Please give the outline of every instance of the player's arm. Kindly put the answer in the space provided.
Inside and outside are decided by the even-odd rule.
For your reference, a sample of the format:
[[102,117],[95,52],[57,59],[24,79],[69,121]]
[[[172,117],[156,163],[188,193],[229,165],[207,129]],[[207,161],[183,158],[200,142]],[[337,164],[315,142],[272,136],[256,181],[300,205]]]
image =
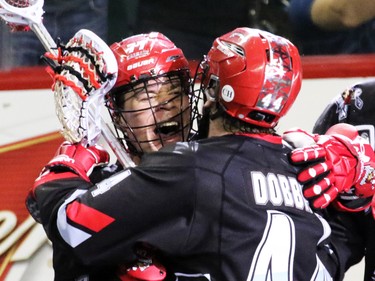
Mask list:
[[[26,205],[31,215],[40,223],[43,218],[39,211],[39,204],[44,204],[44,219],[48,220],[49,215],[52,211],[46,211],[45,206],[53,208],[55,201],[61,199],[62,194],[67,194],[79,186],[81,188],[85,188],[92,185],[90,176],[94,168],[105,165],[109,162],[109,154],[104,149],[97,145],[86,148],[80,144],[72,144],[66,141],[59,147],[55,155],[42,170],[39,176],[35,181],[26,199]],[[55,196],[57,192],[60,196]]]
[[[306,198],[311,199],[313,206],[317,208],[324,208],[333,201],[340,209],[348,211],[359,211],[370,206],[372,198],[375,192],[375,160],[374,152],[369,144],[359,137],[355,127],[347,124],[338,124],[333,126],[327,131],[326,135],[313,135],[298,129],[288,131],[284,133],[283,138],[296,148],[290,155],[290,159],[292,163],[303,167],[298,175],[298,179],[304,186],[304,194]],[[349,195],[353,195],[363,200],[354,204],[344,204],[343,199]]]
[[[99,264],[109,260],[126,264],[133,262],[135,257],[133,249],[140,236],[145,237],[149,243],[159,249],[168,249],[172,251],[181,251],[181,245],[187,241],[193,222],[180,224],[181,220],[185,221],[187,217],[194,218],[193,214],[196,200],[192,192],[196,187],[195,181],[182,163],[191,163],[191,154],[164,150],[163,153],[151,154],[143,159],[141,167],[136,167],[123,170],[108,178],[94,185],[88,181],[88,174],[92,167],[106,162],[108,158],[101,150],[72,144],[62,145],[56,156],[47,164],[43,174],[37,181],[29,197],[40,211],[41,222],[48,236],[53,243],[71,252],[79,260],[90,266]],[[161,239],[165,234],[165,225],[169,225],[168,234],[171,239]],[[166,202],[178,202],[178,204],[169,204],[168,208],[159,208]],[[209,218],[204,218],[202,224],[204,226]],[[201,231],[211,231],[203,227]],[[165,161],[170,158],[177,161]],[[148,227],[153,224],[152,230]],[[169,218],[166,223],[165,217]],[[70,153],[61,153],[66,151]]]

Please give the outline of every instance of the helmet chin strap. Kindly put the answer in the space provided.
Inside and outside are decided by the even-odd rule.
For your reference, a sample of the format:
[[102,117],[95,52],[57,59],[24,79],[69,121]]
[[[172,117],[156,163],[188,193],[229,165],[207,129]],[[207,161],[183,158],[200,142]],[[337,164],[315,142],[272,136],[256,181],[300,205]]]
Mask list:
[[225,111],[224,110],[220,104],[216,102],[214,102],[210,108],[209,112],[209,116],[210,120],[214,120],[222,116],[222,115]]

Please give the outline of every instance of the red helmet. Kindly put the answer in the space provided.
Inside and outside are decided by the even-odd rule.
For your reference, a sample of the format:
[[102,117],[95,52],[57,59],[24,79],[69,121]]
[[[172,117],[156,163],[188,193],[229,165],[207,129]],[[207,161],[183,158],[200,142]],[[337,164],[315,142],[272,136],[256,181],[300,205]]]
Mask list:
[[[189,64],[181,49],[177,48],[167,37],[160,33],[156,32],[132,36],[114,44],[110,47],[114,54],[118,64],[118,75],[117,80],[114,86],[107,96],[107,105],[119,138],[123,141],[124,146],[129,148],[130,152],[136,155],[141,155],[145,152],[143,149],[146,144],[150,144],[158,142],[164,145],[166,139],[177,135],[181,135],[181,140],[186,140],[195,132],[192,126],[196,117],[198,118],[197,110],[192,106],[195,99],[192,94],[190,80],[190,69]],[[180,85],[182,90],[178,95],[170,95],[168,101],[162,100],[164,105],[158,104],[154,104],[156,101],[151,102],[149,94],[148,86],[153,83],[160,83],[167,80],[171,83]],[[144,89],[150,101],[144,108],[135,110],[132,108],[125,109],[124,104],[129,93],[134,93],[136,89]],[[170,105],[177,101],[182,101],[178,112],[174,116],[167,120],[157,117],[156,111],[159,111],[159,107],[166,108],[168,103]],[[147,111],[152,112],[153,119],[145,119],[143,124],[133,124],[126,119],[125,115],[140,113]],[[141,139],[137,133],[146,128],[153,129],[154,134],[150,134],[148,139]],[[184,96],[188,97],[189,103],[183,103]]]
[[150,32],[152,33],[135,35],[125,39],[120,42],[112,44],[110,48],[115,55],[118,65],[118,76],[116,84],[114,86],[115,89],[121,86],[136,82],[141,79],[153,76],[153,77],[173,71],[178,71],[182,69],[189,70],[189,64],[181,49],[177,48],[172,41],[162,34],[157,32]]
[[[203,82],[203,86],[210,98],[218,101],[226,112],[231,116],[261,127],[271,128],[275,126],[280,118],[285,115],[295,100],[300,90],[302,78],[302,72],[300,58],[297,48],[291,42],[286,39],[261,30],[249,28],[238,28],[215,40],[202,67],[206,67],[206,74]],[[214,88],[210,94],[209,88]]]

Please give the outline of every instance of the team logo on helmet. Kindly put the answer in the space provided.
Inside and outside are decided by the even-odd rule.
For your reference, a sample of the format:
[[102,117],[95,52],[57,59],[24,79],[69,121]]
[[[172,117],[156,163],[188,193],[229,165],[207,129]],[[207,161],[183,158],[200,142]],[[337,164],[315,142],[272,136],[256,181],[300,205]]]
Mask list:
[[230,85],[226,85],[222,88],[221,95],[222,97],[225,102],[231,102],[233,100],[235,95],[234,90]]
[[127,69],[128,71],[131,70],[141,67],[151,64],[154,64],[155,62],[154,58],[151,58],[137,62],[134,63],[127,66]]

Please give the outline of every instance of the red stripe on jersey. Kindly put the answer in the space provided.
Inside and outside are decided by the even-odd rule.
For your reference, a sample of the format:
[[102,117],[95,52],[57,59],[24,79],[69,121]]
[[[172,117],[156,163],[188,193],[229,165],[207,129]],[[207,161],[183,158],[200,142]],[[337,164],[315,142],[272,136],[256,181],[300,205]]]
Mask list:
[[91,230],[95,232],[98,232],[107,226],[115,220],[111,217],[97,210],[75,201],[67,206],[67,217],[73,222],[83,226],[86,228]]

